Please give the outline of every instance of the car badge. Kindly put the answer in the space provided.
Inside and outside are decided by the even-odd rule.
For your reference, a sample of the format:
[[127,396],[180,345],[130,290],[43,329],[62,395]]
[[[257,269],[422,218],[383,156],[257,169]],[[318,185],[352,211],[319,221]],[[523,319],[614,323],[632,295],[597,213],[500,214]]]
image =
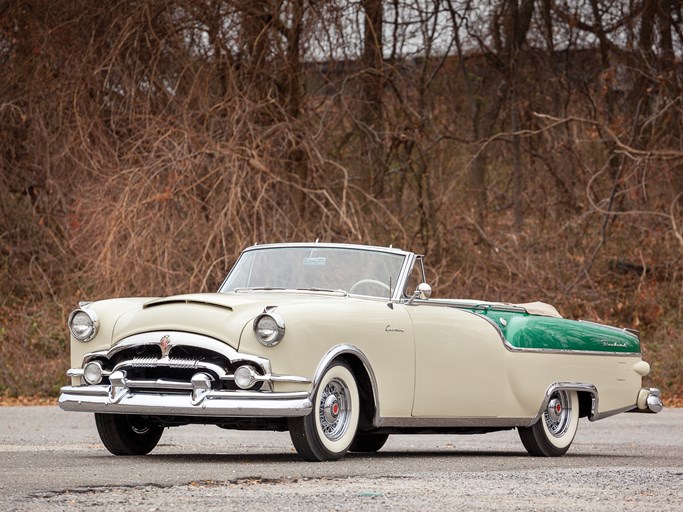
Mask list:
[[602,340],[601,342],[603,347],[622,348],[628,347],[628,343],[624,341],[616,341]]
[[171,347],[171,340],[169,335],[164,335],[161,339],[159,343],[160,349],[161,347],[161,352],[162,358],[164,358],[168,357]]

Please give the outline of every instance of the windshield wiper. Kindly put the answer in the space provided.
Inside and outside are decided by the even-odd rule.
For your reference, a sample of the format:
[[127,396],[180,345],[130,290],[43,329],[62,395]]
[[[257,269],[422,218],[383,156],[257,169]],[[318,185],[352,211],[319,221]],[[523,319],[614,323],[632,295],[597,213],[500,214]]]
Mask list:
[[313,287],[309,287],[305,288],[297,288],[297,291],[307,291],[320,292],[339,293],[346,294],[348,293],[344,290],[340,289],[332,289]]
[[237,292],[252,291],[267,291],[280,290],[284,290],[287,288],[281,287],[272,287],[265,286],[261,287],[239,287],[234,289],[233,291]]

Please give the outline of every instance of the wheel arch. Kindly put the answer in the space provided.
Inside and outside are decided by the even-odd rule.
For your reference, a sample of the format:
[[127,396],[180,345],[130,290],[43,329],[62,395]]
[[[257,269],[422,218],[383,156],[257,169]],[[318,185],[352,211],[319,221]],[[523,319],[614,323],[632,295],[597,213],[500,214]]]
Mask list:
[[311,397],[314,395],[327,368],[335,361],[340,360],[346,362],[351,368],[359,389],[361,409],[359,423],[359,429],[367,429],[378,425],[379,417],[379,400],[376,379],[368,358],[357,346],[349,344],[336,345],[325,354],[318,365],[312,382]]
[[529,427],[538,421],[547,407],[550,399],[554,392],[559,390],[570,391],[576,391],[578,396],[579,404],[579,417],[588,417],[592,422],[595,417],[598,409],[598,393],[597,389],[593,384],[578,382],[558,382],[550,385],[546,391],[541,405],[537,413],[528,424]]

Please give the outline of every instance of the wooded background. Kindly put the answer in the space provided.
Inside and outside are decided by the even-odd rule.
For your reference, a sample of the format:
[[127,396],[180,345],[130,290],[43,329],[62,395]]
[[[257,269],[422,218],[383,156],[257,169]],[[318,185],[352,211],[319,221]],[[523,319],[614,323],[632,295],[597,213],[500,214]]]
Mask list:
[[193,291],[215,291],[242,248],[253,243],[314,240],[392,245],[425,254],[435,296],[554,303],[563,315],[641,329],[645,357],[654,365],[648,383],[661,386],[668,398],[683,394],[683,99],[683,12],[679,0],[336,0],[135,0],[119,2],[4,0],[0,10],[0,396],[56,395],[69,365],[65,319],[78,300],[137,295],[154,296]]

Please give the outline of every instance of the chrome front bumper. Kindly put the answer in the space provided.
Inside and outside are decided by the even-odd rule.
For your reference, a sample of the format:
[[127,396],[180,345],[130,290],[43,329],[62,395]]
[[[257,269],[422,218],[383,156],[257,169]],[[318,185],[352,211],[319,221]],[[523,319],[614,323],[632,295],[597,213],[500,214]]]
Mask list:
[[179,416],[232,417],[290,417],[305,416],[311,412],[313,406],[308,392],[281,393],[271,392],[205,390],[200,393],[160,393],[138,392],[125,388],[114,387],[107,385],[91,385],[89,386],[66,386],[62,388],[59,403],[61,409],[71,411],[162,416],[167,415]]

